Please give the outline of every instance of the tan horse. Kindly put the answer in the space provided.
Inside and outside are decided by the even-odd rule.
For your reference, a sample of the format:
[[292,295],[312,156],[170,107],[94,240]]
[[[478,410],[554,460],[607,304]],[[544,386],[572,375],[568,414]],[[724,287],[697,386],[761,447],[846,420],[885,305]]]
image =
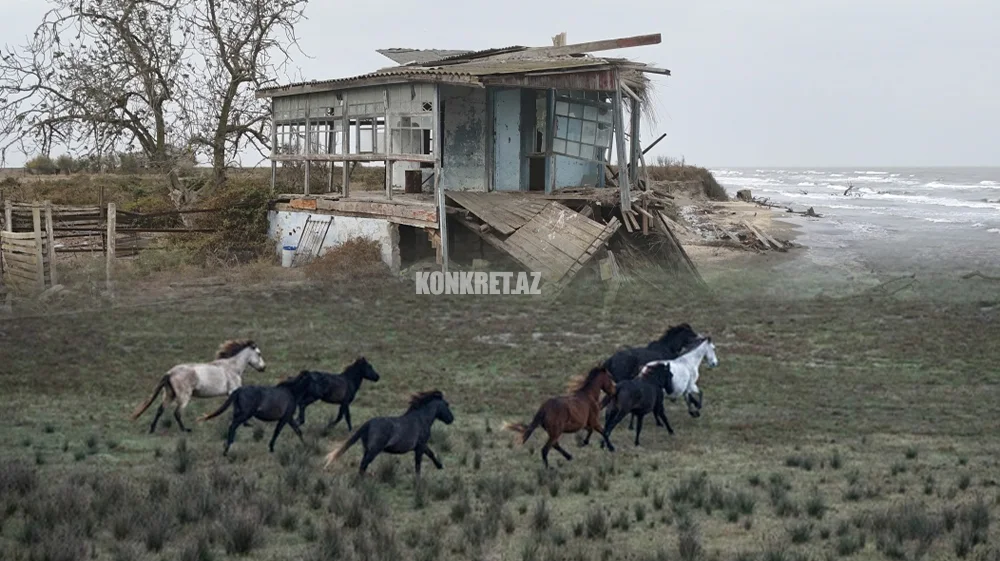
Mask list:
[[131,414],[133,422],[147,410],[161,391],[166,389],[162,402],[157,411],[150,428],[150,433],[154,432],[157,424],[166,407],[176,400],[177,406],[174,412],[174,416],[181,430],[191,432],[183,424],[180,413],[189,403],[192,397],[205,398],[227,396],[242,385],[242,376],[248,366],[262,372],[266,369],[259,347],[252,340],[231,340],[223,343],[216,352],[216,360],[208,363],[189,363],[176,365],[163,376],[150,397]]

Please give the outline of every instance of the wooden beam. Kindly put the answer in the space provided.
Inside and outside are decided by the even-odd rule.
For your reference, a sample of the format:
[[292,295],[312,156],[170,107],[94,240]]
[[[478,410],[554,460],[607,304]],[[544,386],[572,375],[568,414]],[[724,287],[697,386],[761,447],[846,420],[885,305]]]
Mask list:
[[276,154],[271,156],[272,161],[304,161],[341,162],[383,162],[391,159],[395,161],[404,161],[424,163],[433,163],[434,159],[432,155],[410,154],[365,153],[367,154],[351,154],[347,155],[337,154]]
[[630,187],[628,173],[623,173],[623,170],[628,170],[628,165],[624,135],[623,101],[622,97],[621,80],[620,75],[616,72],[616,81],[617,86],[614,92],[613,110],[614,132],[616,143],[616,149],[618,160],[618,176],[620,196],[620,205],[622,212],[628,211],[631,207]]
[[112,292],[115,254],[116,222],[116,207],[114,203],[109,203],[107,211],[107,235],[106,264],[106,286],[108,291]]
[[440,250],[442,261],[442,271],[447,273],[449,265],[449,256],[446,203],[443,185],[440,180],[442,169],[441,157],[443,142],[443,133],[440,116],[440,86],[436,85],[434,91],[433,116],[435,144],[433,152],[434,160],[434,189],[438,205],[439,230],[441,238]]
[[41,208],[36,204],[32,209],[33,230],[35,243],[34,252],[37,265],[37,280],[40,290],[45,291],[43,240],[41,218]]
[[642,72],[649,73],[671,76],[671,71],[667,69],[654,67],[650,66],[634,66],[630,69],[638,70]]
[[[343,109],[343,154],[345,158],[350,156],[350,128],[349,107],[345,99],[340,102]],[[345,198],[349,196],[350,173],[348,164],[346,159],[340,161],[344,162],[342,172],[342,194]],[[335,160],[329,160],[332,164]]]
[[55,263],[56,260],[54,242],[52,205],[50,201],[45,201],[44,206],[47,252],[49,264],[49,275],[51,287],[58,284]]
[[641,101],[640,97],[630,88],[623,82],[621,85],[624,92],[631,98],[637,102]]
[[560,56],[588,53],[657,44],[661,43],[661,33],[652,34],[613,39],[603,40],[559,46],[530,48],[523,52],[533,55]]

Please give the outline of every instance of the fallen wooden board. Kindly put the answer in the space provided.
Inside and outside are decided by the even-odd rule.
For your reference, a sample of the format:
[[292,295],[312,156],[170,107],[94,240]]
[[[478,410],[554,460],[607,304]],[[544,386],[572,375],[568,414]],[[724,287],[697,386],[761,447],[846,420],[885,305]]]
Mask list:
[[765,249],[769,248],[769,244],[754,227],[744,220],[742,223],[747,230],[756,237]]
[[510,235],[523,226],[546,207],[547,201],[540,200],[518,193],[504,193],[498,192],[488,193],[461,191],[446,191],[446,196],[467,210],[501,234]]

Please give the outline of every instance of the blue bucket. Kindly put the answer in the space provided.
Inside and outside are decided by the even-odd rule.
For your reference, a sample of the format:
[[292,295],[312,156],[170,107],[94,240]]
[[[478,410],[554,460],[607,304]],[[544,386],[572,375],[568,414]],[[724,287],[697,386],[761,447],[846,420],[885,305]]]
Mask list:
[[282,247],[284,248],[282,249],[289,251],[295,251],[297,248],[297,246],[293,246],[287,245]]

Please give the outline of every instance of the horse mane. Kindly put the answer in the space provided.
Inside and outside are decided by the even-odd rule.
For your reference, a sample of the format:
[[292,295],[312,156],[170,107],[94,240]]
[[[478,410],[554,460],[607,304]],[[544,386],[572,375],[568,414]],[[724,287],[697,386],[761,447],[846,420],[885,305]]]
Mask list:
[[354,360],[351,364],[347,366],[343,372],[343,374],[347,374],[354,371],[361,369],[368,363],[366,357],[360,356]]
[[254,341],[248,339],[246,340],[228,340],[222,343],[218,349],[216,355],[216,359],[224,359],[233,357],[246,348],[251,347],[256,347]]
[[418,393],[411,395],[407,412],[410,412],[421,408],[435,400],[444,399],[443,393],[438,390],[432,390]]
[[680,336],[683,334],[687,334],[696,335],[692,327],[687,323],[682,323],[677,325],[669,327],[665,333],[655,342],[657,343],[664,344],[670,340]]
[[588,386],[599,374],[606,369],[602,366],[597,366],[589,371],[588,375],[578,375],[574,376],[568,381],[566,389],[567,393],[575,393],[582,390]]

